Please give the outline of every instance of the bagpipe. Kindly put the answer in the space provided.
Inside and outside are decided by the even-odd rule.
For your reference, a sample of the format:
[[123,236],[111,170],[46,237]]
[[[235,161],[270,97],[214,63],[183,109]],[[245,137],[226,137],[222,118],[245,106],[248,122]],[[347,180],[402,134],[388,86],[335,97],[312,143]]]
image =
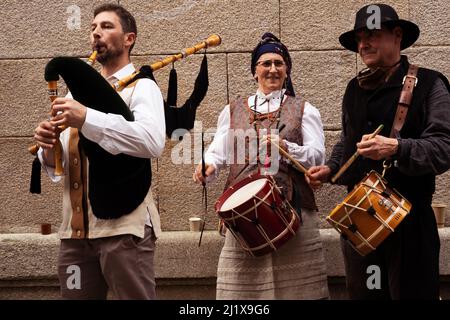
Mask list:
[[[51,102],[57,97],[57,81],[61,77],[75,100],[88,107],[106,113],[111,113],[121,115],[128,121],[134,121],[134,117],[129,108],[117,92],[141,78],[149,78],[154,80],[153,72],[208,47],[220,46],[221,38],[217,35],[212,35],[205,40],[176,54],[167,57],[150,65],[144,65],[136,72],[111,85],[91,66],[95,60],[95,53],[88,59],[88,63],[78,58],[70,57],[56,57],[49,61],[45,68],[44,77],[48,84],[48,92]],[[151,172],[150,159],[146,159],[123,154],[113,155],[95,143],[86,138],[79,132],[81,148],[89,161],[89,191],[88,195],[94,215],[103,219],[113,219],[133,211],[144,199],[147,194],[151,184]],[[169,137],[174,129],[181,128],[189,130],[193,128],[195,117],[195,110],[206,94],[208,86],[207,63],[205,54],[200,71],[195,83],[193,92],[190,97],[182,107],[175,108],[165,101],[166,133]],[[33,165],[30,188],[30,193],[40,193],[40,163],[36,156]],[[63,175],[61,146],[58,142],[55,147],[55,175]],[[120,199],[132,189],[135,193],[132,200],[121,202]],[[39,147],[37,144],[27,148],[34,156],[37,152]],[[169,96],[173,101],[174,83],[172,79],[172,88],[169,82]],[[66,128],[57,128],[57,134],[61,131]]]

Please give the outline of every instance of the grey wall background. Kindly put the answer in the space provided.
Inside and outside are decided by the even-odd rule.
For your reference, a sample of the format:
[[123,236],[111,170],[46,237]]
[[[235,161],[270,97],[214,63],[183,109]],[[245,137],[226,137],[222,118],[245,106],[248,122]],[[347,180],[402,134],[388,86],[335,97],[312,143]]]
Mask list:
[[[289,1],[283,0],[251,1],[190,0],[158,1],[117,0],[135,15],[138,25],[138,39],[133,54],[133,61],[137,67],[149,63],[197,43],[213,33],[219,34],[223,41],[221,46],[207,50],[209,66],[210,85],[208,93],[197,113],[197,120],[202,121],[203,130],[215,127],[218,114],[233,96],[252,94],[256,89],[249,70],[250,53],[264,32],[270,31],[279,36],[290,50],[293,58],[293,79],[297,94],[301,94],[320,110],[324,126],[328,153],[339,135],[340,125],[340,103],[346,84],[362,67],[357,55],[341,49],[337,39],[341,33],[352,28],[356,11],[368,1]],[[71,0],[55,1],[25,1],[3,0],[0,4],[0,82],[0,122],[0,233],[19,233],[38,232],[41,223],[52,223],[56,229],[60,222],[61,195],[62,187],[51,183],[43,173],[42,195],[33,195],[28,192],[32,159],[26,148],[32,143],[33,130],[40,121],[48,116],[49,105],[43,73],[46,63],[54,56],[68,56],[87,57],[90,53],[88,37],[93,8],[104,1]],[[395,7],[401,17],[415,22],[421,27],[421,36],[415,45],[405,51],[411,62],[441,71],[449,78],[450,34],[450,1],[401,0],[387,2]],[[188,217],[202,212],[201,187],[192,183],[191,178],[194,164],[173,165],[170,154],[178,143],[167,140],[163,158],[153,162],[154,176],[154,192],[159,202],[163,230],[188,230]],[[194,55],[176,64],[179,78],[179,102],[184,102],[192,90],[195,77],[203,55]],[[345,198],[343,188],[326,186],[317,193],[321,218],[325,217],[332,208]],[[209,205],[207,229],[215,229],[218,223],[213,208],[214,201],[222,194],[224,176],[209,188]],[[450,177],[448,173],[438,177],[438,186],[435,201],[450,204],[449,186]],[[169,67],[155,73],[164,96],[166,95]],[[80,28],[74,18],[78,7],[80,15]],[[200,131],[193,129],[192,137]],[[322,227],[328,226],[322,218]]]

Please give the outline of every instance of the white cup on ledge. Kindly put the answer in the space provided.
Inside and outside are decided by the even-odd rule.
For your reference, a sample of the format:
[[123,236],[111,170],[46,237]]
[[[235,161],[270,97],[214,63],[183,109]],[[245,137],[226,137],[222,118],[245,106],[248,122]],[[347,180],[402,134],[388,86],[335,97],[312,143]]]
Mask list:
[[442,203],[433,203],[432,206],[435,216],[438,228],[444,228],[445,222],[445,218],[447,205],[446,205]]
[[202,227],[203,221],[200,217],[190,217],[189,219],[190,231],[198,232],[201,231]]

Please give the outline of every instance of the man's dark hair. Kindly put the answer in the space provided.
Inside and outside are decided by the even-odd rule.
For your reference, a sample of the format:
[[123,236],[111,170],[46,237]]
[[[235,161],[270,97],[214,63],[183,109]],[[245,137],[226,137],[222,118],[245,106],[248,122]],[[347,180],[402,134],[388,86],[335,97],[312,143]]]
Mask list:
[[[128,33],[133,32],[137,37],[137,27],[135,19],[130,12],[120,5],[112,3],[103,4],[95,8],[94,13],[94,19],[100,12],[108,12],[110,11],[115,12],[120,19],[120,22],[124,33]],[[129,49],[129,55],[134,46],[134,42]]]

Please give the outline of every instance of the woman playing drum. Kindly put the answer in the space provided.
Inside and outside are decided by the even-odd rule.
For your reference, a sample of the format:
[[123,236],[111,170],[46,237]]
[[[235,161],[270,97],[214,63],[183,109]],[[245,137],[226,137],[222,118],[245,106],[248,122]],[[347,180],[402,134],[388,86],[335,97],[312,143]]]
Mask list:
[[[250,175],[261,172],[269,172],[273,177],[277,187],[299,216],[300,226],[294,236],[281,246],[270,252],[262,255],[250,255],[228,229],[225,235],[226,239],[219,260],[217,276],[217,299],[322,299],[328,297],[327,278],[318,225],[317,209],[313,193],[305,181],[303,174],[294,168],[289,160],[279,157],[278,148],[269,148],[272,144],[276,145],[286,153],[306,167],[317,165],[323,163],[325,155],[323,128],[318,110],[300,97],[295,97],[290,79],[292,63],[288,50],[273,34],[266,33],[252,52],[251,71],[258,85],[257,93],[245,99],[238,98],[225,107],[218,119],[218,127],[214,139],[205,155],[205,166],[199,165],[192,176],[196,183],[211,182],[226,165],[230,165],[228,178],[225,186],[226,194]],[[259,187],[256,183],[241,189],[248,193]],[[235,196],[223,205],[231,207],[231,202],[239,202],[239,197]],[[237,141],[245,131],[245,142],[240,144]],[[241,194],[242,198],[248,198],[248,194]]]

